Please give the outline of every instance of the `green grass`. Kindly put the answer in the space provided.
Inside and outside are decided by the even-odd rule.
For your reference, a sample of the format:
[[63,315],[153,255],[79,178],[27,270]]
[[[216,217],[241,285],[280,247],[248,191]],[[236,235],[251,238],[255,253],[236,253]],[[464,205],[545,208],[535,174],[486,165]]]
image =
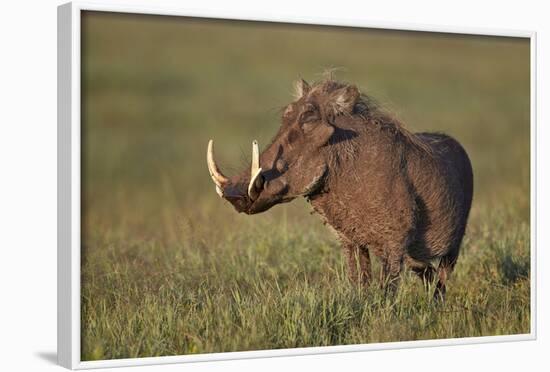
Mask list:
[[[530,329],[529,44],[527,40],[306,27],[196,21],[189,19],[95,14],[83,18],[83,127],[82,360],[89,360],[330,345],[528,333]],[[436,306],[416,278],[406,272],[396,297],[386,299],[376,280],[367,291],[349,282],[338,242],[301,199],[256,216],[239,215],[216,195],[204,163],[207,139],[215,138],[217,156],[227,174],[241,169],[248,159],[252,138],[266,144],[279,126],[279,108],[291,99],[291,82],[300,76],[312,81],[328,66],[345,67],[338,77],[353,82],[397,113],[410,129],[444,131],[456,137],[466,148],[474,165],[475,189],[473,209],[457,267],[449,283],[447,303]]]

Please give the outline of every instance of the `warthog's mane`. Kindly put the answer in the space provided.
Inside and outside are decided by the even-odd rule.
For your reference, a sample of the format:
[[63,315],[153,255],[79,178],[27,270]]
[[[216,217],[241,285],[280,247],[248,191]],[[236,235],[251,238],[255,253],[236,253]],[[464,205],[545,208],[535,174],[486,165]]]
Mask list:
[[[365,125],[375,127],[382,131],[389,132],[395,134],[396,139],[410,145],[428,155],[433,155],[433,150],[431,146],[421,138],[407,129],[403,123],[393,114],[381,106],[377,100],[370,96],[359,91],[355,85],[340,81],[334,80],[330,72],[325,79],[313,83],[311,87],[311,94],[323,94],[330,95],[335,92],[344,88],[353,89],[357,89],[359,95],[355,102],[351,113],[345,114],[338,112],[334,113],[338,115],[346,115],[357,116],[363,119]],[[352,149],[347,148],[348,152]]]

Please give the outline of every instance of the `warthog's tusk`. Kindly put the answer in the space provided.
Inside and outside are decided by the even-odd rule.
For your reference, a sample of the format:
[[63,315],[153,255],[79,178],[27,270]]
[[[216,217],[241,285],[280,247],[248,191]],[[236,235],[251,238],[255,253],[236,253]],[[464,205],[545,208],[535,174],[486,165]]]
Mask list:
[[223,186],[228,183],[228,179],[223,175],[217,166],[214,160],[213,153],[213,140],[210,140],[208,144],[207,155],[207,163],[209,172],[212,179],[216,186],[216,190],[219,195],[223,197]]
[[255,199],[255,193],[254,186],[256,181],[262,170],[259,166],[259,150],[258,143],[255,139],[252,144],[252,153],[251,172],[251,176],[250,181],[248,187],[248,194],[251,199]]
[[223,198],[224,194],[223,195],[223,190],[217,185],[215,185],[216,191],[216,192],[219,196]]
[[248,193],[249,197],[253,200],[256,198],[257,194],[255,190],[255,183],[259,176],[260,176],[262,169],[263,168],[258,168],[256,173],[253,176],[252,174],[251,180],[248,187]]
[[252,144],[252,154],[251,173],[251,177],[256,174],[258,169],[259,169],[259,149],[257,140],[254,140]]

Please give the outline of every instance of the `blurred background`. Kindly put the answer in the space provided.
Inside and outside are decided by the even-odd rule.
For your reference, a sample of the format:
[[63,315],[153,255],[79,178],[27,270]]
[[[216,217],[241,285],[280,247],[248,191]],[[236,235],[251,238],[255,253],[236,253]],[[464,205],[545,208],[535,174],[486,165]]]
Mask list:
[[[443,34],[93,12],[82,13],[82,359],[95,359],[421,339],[529,332],[530,49],[528,39]],[[377,99],[386,109],[395,113],[411,131],[439,131],[452,135],[468,150],[474,169],[474,201],[468,230],[454,280],[450,282],[449,317],[416,299],[403,298],[398,311],[377,299],[375,289],[366,295],[348,288],[337,242],[301,199],[256,216],[239,215],[216,195],[206,167],[205,155],[208,139],[215,139],[217,160],[225,174],[233,174],[247,166],[253,138],[265,147],[279,127],[281,108],[292,100],[292,83],[300,78],[315,82],[327,68],[336,68],[336,78],[356,84],[361,91]],[[405,279],[402,292],[419,290]]]

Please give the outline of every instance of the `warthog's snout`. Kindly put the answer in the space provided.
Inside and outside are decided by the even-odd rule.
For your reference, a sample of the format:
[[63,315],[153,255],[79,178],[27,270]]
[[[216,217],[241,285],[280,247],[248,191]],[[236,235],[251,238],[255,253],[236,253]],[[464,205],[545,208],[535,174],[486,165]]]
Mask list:
[[221,171],[214,160],[213,147],[213,140],[210,140],[207,149],[207,164],[210,175],[215,185],[215,189],[218,195],[228,201],[240,212],[251,214],[259,213],[268,209],[275,204],[285,202],[284,194],[288,191],[288,185],[286,181],[280,177],[276,179],[267,179],[260,166],[258,141],[254,140],[252,144],[252,160],[249,176],[238,177],[232,179],[225,176]]

